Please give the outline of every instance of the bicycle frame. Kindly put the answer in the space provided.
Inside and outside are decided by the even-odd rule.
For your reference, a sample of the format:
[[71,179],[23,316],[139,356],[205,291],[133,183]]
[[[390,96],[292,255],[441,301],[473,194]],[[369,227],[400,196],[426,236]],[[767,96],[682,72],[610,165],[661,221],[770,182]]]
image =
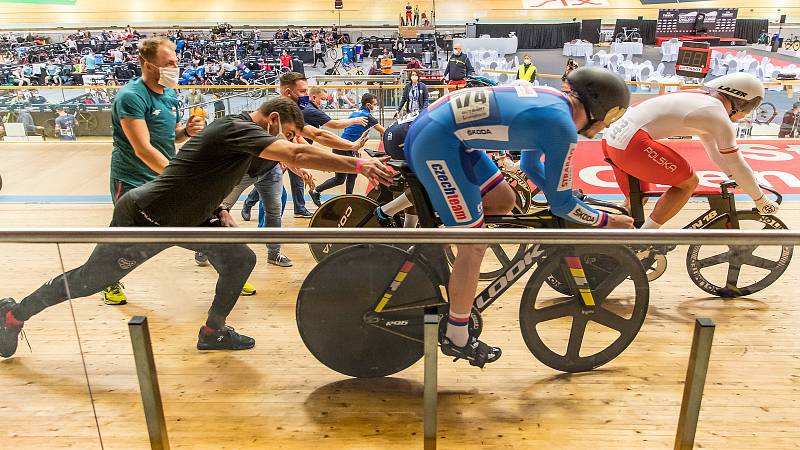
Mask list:
[[[729,191],[737,186],[734,181],[727,181],[720,184],[721,193],[705,194],[696,195],[692,197],[705,197],[709,203],[709,209],[685,226],[684,229],[698,229],[705,228],[718,218],[726,215],[730,217],[733,228],[738,229],[739,225],[738,215],[735,200],[735,194]],[[646,193],[642,192],[640,181],[633,176],[629,176],[631,214],[634,219],[634,224],[638,229],[644,222],[644,207],[642,202],[643,198],[657,198],[662,194]],[[776,196],[779,204],[783,201],[781,194],[772,189],[763,186],[761,187]]]
[[[396,327],[402,327],[422,324],[422,313],[417,320],[393,320],[380,315],[388,313],[435,306],[444,306],[446,302],[441,294],[435,298],[423,299],[413,304],[406,304],[398,308],[387,307],[394,296],[406,280],[408,275],[415,267],[426,272],[434,285],[443,286],[446,290],[449,283],[450,271],[442,246],[437,245],[423,246],[415,245],[409,250],[409,254],[380,298],[376,300],[375,307],[364,319],[371,325],[416,341],[420,341],[399,331]],[[548,256],[550,247],[539,244],[527,245],[524,251],[512,260],[508,267],[474,298],[473,303],[480,313],[484,312],[524,275]],[[515,224],[529,227],[538,225],[542,228],[558,227],[562,221],[547,211],[538,213],[512,216],[487,216],[485,222],[499,224]],[[403,173],[413,196],[422,227],[436,227],[432,205],[417,178],[409,173]],[[595,302],[586,280],[582,264],[578,258],[569,258],[570,277],[566,277],[573,288],[573,292],[579,292],[584,306],[595,307]]]

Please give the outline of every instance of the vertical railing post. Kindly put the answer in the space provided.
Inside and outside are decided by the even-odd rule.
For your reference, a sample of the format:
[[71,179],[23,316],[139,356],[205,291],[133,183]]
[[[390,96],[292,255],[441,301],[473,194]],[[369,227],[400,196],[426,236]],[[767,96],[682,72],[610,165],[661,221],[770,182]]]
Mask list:
[[437,425],[438,379],[438,370],[437,366],[438,344],[439,320],[438,309],[435,307],[427,307],[424,312],[424,449],[429,450],[436,449]]
[[145,416],[151,448],[155,450],[168,450],[169,446],[166,425],[154,360],[147,319],[143,316],[134,316],[128,324],[130,334]]
[[715,326],[711,319],[699,318],[695,323],[693,339],[683,394],[675,443],[674,450],[689,450],[693,448],[703,393],[707,373]]

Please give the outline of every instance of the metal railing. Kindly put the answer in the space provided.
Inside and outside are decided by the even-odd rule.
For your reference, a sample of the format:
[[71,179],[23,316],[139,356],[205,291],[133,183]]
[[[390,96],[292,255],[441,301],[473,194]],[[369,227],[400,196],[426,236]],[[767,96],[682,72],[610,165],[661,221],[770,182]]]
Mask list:
[[285,244],[314,243],[479,244],[493,243],[506,244],[533,242],[550,245],[587,244],[596,245],[619,244],[690,244],[713,245],[750,245],[756,241],[759,245],[800,245],[800,232],[789,230],[631,230],[596,229],[384,229],[360,228],[356,229],[304,228],[259,229],[253,228],[156,228],[115,227],[111,228],[0,228],[0,243],[159,243],[163,244],[220,243],[281,243]]

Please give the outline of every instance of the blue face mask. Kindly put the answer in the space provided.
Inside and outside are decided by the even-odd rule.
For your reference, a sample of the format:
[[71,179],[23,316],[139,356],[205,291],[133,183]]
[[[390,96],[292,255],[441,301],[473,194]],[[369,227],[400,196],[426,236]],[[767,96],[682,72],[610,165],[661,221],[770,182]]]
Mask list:
[[298,97],[298,105],[301,107],[305,107],[309,105],[310,101],[310,97],[306,95],[307,96],[302,96]]

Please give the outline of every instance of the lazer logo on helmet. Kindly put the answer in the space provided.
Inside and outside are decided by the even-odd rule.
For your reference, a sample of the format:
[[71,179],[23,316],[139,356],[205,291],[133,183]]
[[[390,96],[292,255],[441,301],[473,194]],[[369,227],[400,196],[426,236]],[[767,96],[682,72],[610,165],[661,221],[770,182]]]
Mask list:
[[741,98],[745,98],[747,97],[747,93],[729,86],[722,85],[716,88],[716,89],[720,91],[723,91],[730,94]]
[[426,161],[429,169],[436,180],[437,184],[445,199],[448,207],[453,216],[454,220],[458,223],[467,223],[473,221],[469,210],[460,191],[453,182],[453,178],[449,169],[445,161],[441,160]]

